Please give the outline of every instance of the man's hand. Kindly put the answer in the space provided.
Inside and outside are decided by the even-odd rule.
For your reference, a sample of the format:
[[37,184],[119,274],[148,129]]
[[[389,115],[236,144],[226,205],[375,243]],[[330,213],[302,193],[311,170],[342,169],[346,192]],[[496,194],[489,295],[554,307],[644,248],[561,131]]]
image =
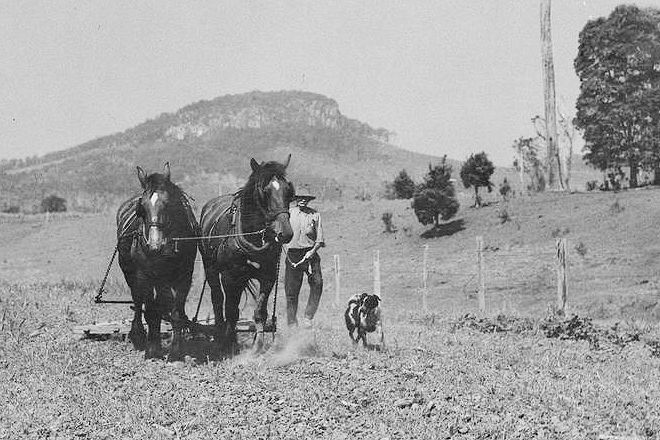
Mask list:
[[315,252],[314,250],[309,250],[305,255],[302,261],[306,261],[310,259],[314,256]]

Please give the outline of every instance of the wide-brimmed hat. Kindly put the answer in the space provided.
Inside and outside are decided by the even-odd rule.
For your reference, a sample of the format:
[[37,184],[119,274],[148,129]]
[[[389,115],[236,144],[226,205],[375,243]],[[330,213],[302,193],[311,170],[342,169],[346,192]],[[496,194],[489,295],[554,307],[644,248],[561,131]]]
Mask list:
[[306,194],[295,194],[294,199],[295,200],[305,200],[310,201],[315,199],[316,197],[312,195]]

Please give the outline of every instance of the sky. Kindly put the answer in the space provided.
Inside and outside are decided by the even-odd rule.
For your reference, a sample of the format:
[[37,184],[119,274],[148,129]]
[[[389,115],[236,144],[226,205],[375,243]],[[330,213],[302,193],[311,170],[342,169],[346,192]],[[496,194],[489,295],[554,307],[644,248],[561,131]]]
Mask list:
[[[200,100],[253,91],[302,90],[322,94],[336,100],[343,115],[397,133],[396,145],[413,151],[462,160],[482,150],[498,165],[512,165],[514,139],[535,134],[530,119],[543,111],[543,101],[538,0],[451,0],[417,1],[374,0],[334,1],[285,0],[189,1],[0,1],[0,159],[26,157],[69,148],[94,138],[122,131],[149,119]],[[564,113],[573,114],[580,85],[573,68],[580,31],[588,20],[608,15],[621,0],[555,0],[552,4],[552,34],[558,104]],[[635,2],[639,6],[660,7],[660,0]]]

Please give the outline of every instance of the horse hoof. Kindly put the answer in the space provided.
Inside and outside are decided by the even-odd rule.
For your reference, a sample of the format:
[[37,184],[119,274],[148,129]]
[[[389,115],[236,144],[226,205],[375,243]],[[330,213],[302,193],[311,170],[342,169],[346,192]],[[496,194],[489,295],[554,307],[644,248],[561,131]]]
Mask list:
[[263,328],[263,324],[257,323],[257,328],[254,342],[252,348],[252,354],[260,354],[265,352],[265,345]]
[[141,351],[145,350],[147,346],[147,342],[146,333],[132,330],[128,333],[128,338],[131,342],[136,350]]
[[180,353],[182,352],[170,352],[168,356],[168,361],[171,362],[175,362],[182,361],[184,360],[184,356]]
[[163,357],[162,348],[160,347],[149,346],[146,350],[145,353],[145,359],[162,359]]

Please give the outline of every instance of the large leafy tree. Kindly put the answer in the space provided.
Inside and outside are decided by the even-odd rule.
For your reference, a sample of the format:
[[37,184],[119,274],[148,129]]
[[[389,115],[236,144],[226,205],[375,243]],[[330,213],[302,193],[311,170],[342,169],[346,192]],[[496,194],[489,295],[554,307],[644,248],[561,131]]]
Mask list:
[[446,162],[446,156],[444,156],[440,164],[434,167],[429,164],[429,171],[425,177],[423,183],[417,188],[413,197],[412,206],[419,221],[424,225],[434,224],[434,228],[439,225],[439,219],[448,220],[457,214],[459,208],[459,204],[456,198],[454,186],[451,177],[452,169],[451,165]]
[[618,6],[608,17],[589,21],[580,33],[578,53],[574,65],[581,82],[575,121],[577,127],[583,131],[585,142],[585,159],[600,170],[607,170],[619,165],[628,165],[630,169],[630,186],[637,186],[637,174],[640,166],[651,166],[657,163],[659,154],[653,139],[657,136],[660,122],[660,11],[651,8],[641,9],[635,6]]
[[491,193],[493,185],[489,180],[494,172],[495,168],[493,164],[488,158],[485,152],[483,152],[476,154],[472,154],[463,165],[460,172],[460,177],[465,188],[473,187],[475,191],[475,207],[481,207],[481,199],[479,195],[479,188],[486,187]]

